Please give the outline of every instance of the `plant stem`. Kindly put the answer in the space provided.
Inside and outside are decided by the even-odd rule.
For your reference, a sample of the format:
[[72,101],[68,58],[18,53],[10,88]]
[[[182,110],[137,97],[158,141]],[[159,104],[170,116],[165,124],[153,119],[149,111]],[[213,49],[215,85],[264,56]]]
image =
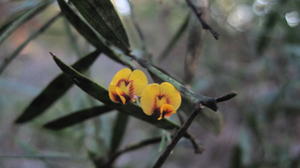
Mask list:
[[206,21],[202,18],[202,14],[204,14],[200,11],[199,10],[191,1],[192,0],[186,0],[187,5],[188,5],[195,14],[200,22],[202,26],[202,28],[209,31],[217,41],[219,37],[219,33],[214,30],[211,26],[206,23]]
[[132,145],[129,146],[123,149],[118,151],[111,156],[110,157],[108,161],[102,166],[105,167],[111,167],[115,160],[120,156],[125,153],[130,152],[137,149],[150,145],[158,143],[161,141],[161,137],[155,137],[150,139],[144,140],[136,144]]
[[178,29],[177,31],[167,45],[160,55],[158,57],[158,61],[160,62],[164,60],[170,53],[176,44],[180,39],[187,28],[188,26],[190,15],[187,15],[185,19],[181,25]]
[[176,134],[173,138],[171,143],[169,144],[165,150],[158,159],[153,167],[154,168],[160,168],[166,160],[178,142],[183,136],[186,132],[187,128],[188,129],[192,122],[195,118],[199,112],[201,112],[202,109],[199,107],[198,106],[191,114],[187,120],[182,127],[178,130]]

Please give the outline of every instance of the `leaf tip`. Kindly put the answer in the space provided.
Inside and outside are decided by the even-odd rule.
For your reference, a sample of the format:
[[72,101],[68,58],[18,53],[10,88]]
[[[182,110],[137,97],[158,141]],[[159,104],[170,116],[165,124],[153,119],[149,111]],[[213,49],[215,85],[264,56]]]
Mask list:
[[28,120],[22,116],[24,115],[19,116],[17,119],[15,119],[14,123],[17,124],[22,124],[26,122]]
[[52,59],[57,59],[57,57],[54,53],[50,52],[48,53],[54,58]]
[[230,93],[225,95],[216,99],[216,100],[218,103],[221,102],[227,101],[237,96],[237,93],[236,92],[232,92]]

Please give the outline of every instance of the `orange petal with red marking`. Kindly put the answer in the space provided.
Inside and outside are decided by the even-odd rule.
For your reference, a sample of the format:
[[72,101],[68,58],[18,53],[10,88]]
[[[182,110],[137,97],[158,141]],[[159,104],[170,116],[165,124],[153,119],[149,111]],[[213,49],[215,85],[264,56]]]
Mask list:
[[171,83],[167,82],[162,82],[164,83],[160,84],[160,90],[161,94],[167,95],[166,96],[169,101],[168,104],[172,105],[175,111],[180,107],[181,103],[181,97],[180,93]]
[[177,112],[175,111],[173,106],[169,104],[165,104],[160,107],[160,112],[161,114],[159,118],[157,119],[160,120],[166,117],[169,117],[173,114]]

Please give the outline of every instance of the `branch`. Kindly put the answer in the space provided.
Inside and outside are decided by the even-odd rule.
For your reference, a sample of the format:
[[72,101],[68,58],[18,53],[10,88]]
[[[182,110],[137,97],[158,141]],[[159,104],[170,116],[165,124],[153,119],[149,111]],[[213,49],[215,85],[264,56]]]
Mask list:
[[197,17],[201,24],[203,29],[208,30],[213,36],[217,41],[219,38],[219,33],[217,32],[209,25],[207,23],[202,17],[203,12],[194,5],[191,1],[192,0],[186,0],[187,5],[188,5]]
[[183,34],[186,30],[187,29],[190,17],[190,15],[187,15],[183,22],[178,29],[172,38],[162,52],[158,57],[158,61],[160,61],[160,62],[164,60],[165,60],[165,57],[166,59],[174,47],[175,45],[179,40],[182,36]]
[[121,150],[120,150],[112,155],[109,159],[104,165],[103,167],[111,167],[115,160],[120,156],[125,153],[130,152],[137,149],[150,145],[158,143],[161,141],[161,137],[154,137],[156,138],[152,138],[150,139],[144,140],[136,144],[132,145],[129,146]]
[[[100,34],[93,30],[89,29],[92,33],[89,34],[90,35],[92,34],[93,37],[98,38],[97,42],[94,42],[95,47],[103,49],[103,52],[112,59],[120,63],[129,67],[136,67],[137,63],[147,70],[150,74],[156,77],[161,81],[165,81],[173,84],[182,94],[182,96],[185,102],[187,109],[193,108],[194,106],[195,105],[199,103],[213,110],[213,111],[217,111],[218,107],[215,98],[209,97],[202,95],[196,94],[191,90],[187,88],[180,82],[166,73],[161,69],[155,66],[145,59],[134,55],[129,50],[123,50],[112,44],[107,40]],[[72,18],[77,18],[78,20],[77,16]]]
[[[144,140],[136,144],[130,145],[127,147],[123,149],[118,151],[109,157],[108,161],[102,166],[104,167],[111,167],[115,160],[123,154],[136,150],[140,148],[142,148],[146,146],[155,144],[160,142],[161,141],[161,137],[155,137],[150,139]],[[198,145],[194,138],[195,137],[193,137],[187,133],[185,136],[188,135],[188,141],[189,139],[191,143],[194,148],[195,153],[202,153],[204,149],[203,148],[203,147]],[[102,160],[102,158],[100,158],[97,160]]]
[[193,112],[189,117],[188,119],[184,124],[177,132],[172,141],[167,147],[163,153],[161,155],[153,167],[154,168],[160,168],[166,160],[178,142],[184,135],[185,134],[187,129],[188,129],[192,122],[195,118],[200,111],[201,113],[201,107],[198,107],[197,109],[193,111]]
[[53,17],[48,20],[42,27],[32,34],[16,49],[10,56],[6,57],[0,66],[0,74],[4,73],[3,72],[7,67],[21,52],[30,42],[36,38],[51,26],[54,22],[55,21],[61,16],[61,14],[60,12]]
[[61,155],[25,155],[9,154],[0,154],[0,159],[34,159],[51,160],[67,160],[84,161],[88,161],[87,158],[73,156]]

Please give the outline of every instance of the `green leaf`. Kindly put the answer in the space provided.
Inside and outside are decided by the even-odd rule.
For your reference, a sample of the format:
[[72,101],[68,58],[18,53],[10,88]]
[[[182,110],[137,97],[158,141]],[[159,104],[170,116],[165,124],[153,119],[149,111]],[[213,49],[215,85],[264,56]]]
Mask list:
[[54,1],[52,0],[47,0],[43,1],[33,8],[29,10],[25,13],[23,15],[19,15],[19,17],[15,17],[15,19],[7,22],[7,23],[0,28],[0,45],[18,28],[36,15],[43,11],[49,5]]
[[112,134],[110,148],[110,152],[111,154],[115,153],[118,149],[123,139],[126,129],[129,117],[128,115],[122,112],[118,112],[118,113],[115,120]]
[[54,130],[60,130],[74,125],[82,122],[88,119],[104,114],[111,111],[112,109],[111,107],[103,105],[104,106],[98,106],[74,112],[65,116],[55,120],[48,123],[43,126],[44,128]]
[[[34,99],[24,111],[17,119],[15,122],[18,123],[24,123],[29,121],[40,115],[46,111],[54,102],[64,95],[67,91],[73,84],[72,80],[69,79],[68,76],[64,75],[65,74],[60,74],[60,75],[50,82],[46,88]],[[76,62],[73,66],[76,69],[81,72],[87,70],[92,64],[94,62],[101,52],[100,50],[96,50]]]
[[79,16],[75,13],[69,5],[63,0],[58,0],[58,3],[60,7],[62,12],[68,20],[72,25],[78,32],[80,34],[89,42],[95,47],[97,48],[101,48],[102,51],[109,57],[115,61],[121,64],[126,65],[130,67],[132,67],[132,66],[123,62],[122,62],[118,59],[116,57],[112,51],[105,45],[103,43],[96,32]]
[[68,66],[55,56],[53,55],[54,60],[64,73],[68,75],[73,81],[76,85],[84,91],[91,96],[107,105],[111,106],[120,111],[139,119],[149,123],[159,128],[165,129],[168,130],[179,128],[179,126],[167,119],[158,120],[152,117],[145,115],[140,107],[136,105],[131,103],[124,105],[114,103],[109,99],[107,90],[81,74],[73,68]]
[[126,33],[121,21],[110,0],[71,0],[72,4],[78,9],[80,13],[95,30],[111,43],[123,50],[128,52],[129,45],[129,41]]
[[0,74],[4,73],[3,72],[8,66],[21,52],[29,43],[40,35],[48,29],[57,19],[61,16],[60,13],[51,18],[41,27],[35,32],[30,35],[14,52],[6,58],[4,60],[0,66]]
[[103,48],[104,44],[97,38],[97,34],[81,19],[70,7],[64,0],[59,0],[57,1],[61,10],[64,15],[77,31],[89,42],[94,46],[98,48],[98,47]]

